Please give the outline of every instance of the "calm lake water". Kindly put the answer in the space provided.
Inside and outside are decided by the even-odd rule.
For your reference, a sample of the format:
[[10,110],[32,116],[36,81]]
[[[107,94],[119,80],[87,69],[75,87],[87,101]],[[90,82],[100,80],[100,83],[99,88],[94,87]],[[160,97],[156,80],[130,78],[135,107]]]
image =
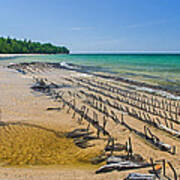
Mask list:
[[97,71],[104,72],[115,73],[121,76],[138,79],[140,80],[158,84],[163,85],[176,86],[176,88],[180,88],[180,55],[170,54],[72,54],[68,55],[50,55],[30,56],[26,57],[4,58],[0,58],[0,64],[8,63],[31,62],[35,61],[44,62],[55,62],[61,63],[64,65],[69,64],[69,63],[82,66],[88,70],[86,71]]

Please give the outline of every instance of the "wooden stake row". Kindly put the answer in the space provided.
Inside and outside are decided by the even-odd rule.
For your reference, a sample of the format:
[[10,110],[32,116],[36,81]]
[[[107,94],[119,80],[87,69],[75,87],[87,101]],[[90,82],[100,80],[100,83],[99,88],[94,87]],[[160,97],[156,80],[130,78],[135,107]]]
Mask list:
[[[96,96],[92,94],[84,93],[86,92],[82,91],[80,92],[87,96],[87,100],[84,102],[86,103],[100,112],[104,113],[108,116],[112,118],[116,123],[119,123],[119,118],[118,120],[116,113],[114,116],[114,113],[111,109],[111,114],[108,113],[106,105],[110,106],[111,107],[120,111],[128,113],[128,115],[129,115],[135,118],[153,126],[159,129],[171,134],[172,135],[180,138],[180,133],[179,131],[174,129],[173,124],[172,122],[168,123],[169,122],[165,119],[164,118],[166,127],[160,122],[159,118],[153,118],[147,113],[141,111],[137,111],[133,108],[128,108],[130,107],[123,106],[115,101],[114,104],[110,103],[108,100],[104,100],[100,97]],[[110,115],[113,114],[113,116]],[[98,102],[99,101],[101,102]],[[99,104],[101,105],[98,105]]]
[[[89,85],[93,87],[98,88],[115,93],[122,96],[127,97],[130,99],[135,100],[133,101],[138,101],[147,105],[155,107],[161,109],[165,111],[169,111],[170,113],[174,113],[178,115],[177,109],[180,107],[178,102],[175,107],[175,108],[171,108],[173,107],[173,105],[172,103],[168,103],[167,100],[163,100],[163,98],[161,101],[156,98],[150,98],[146,97],[146,98],[141,96],[141,95],[136,92],[133,92],[119,88],[111,87],[110,85],[109,89],[107,86],[103,87],[98,85],[91,82],[88,82],[85,80],[80,79],[80,80],[76,78],[76,80],[78,80]],[[173,111],[172,109],[173,109],[175,110]]]

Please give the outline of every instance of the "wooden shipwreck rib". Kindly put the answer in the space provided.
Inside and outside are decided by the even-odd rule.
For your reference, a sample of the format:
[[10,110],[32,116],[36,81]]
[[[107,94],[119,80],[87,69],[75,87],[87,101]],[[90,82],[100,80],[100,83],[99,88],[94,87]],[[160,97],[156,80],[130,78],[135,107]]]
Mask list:
[[[180,131],[173,129],[173,125],[171,121],[171,128],[169,127],[167,123],[166,122],[166,126],[165,126],[160,122],[158,118],[154,119],[156,120],[150,118],[150,116],[147,120],[146,115],[149,116],[149,114],[145,114],[144,112],[145,117],[142,117],[141,113],[140,115],[140,111],[133,111],[133,109],[130,110],[132,111],[128,111],[128,115],[133,117],[141,121],[151,125],[152,126],[172,135],[173,136],[177,137],[175,138],[180,138]],[[114,104],[110,103],[108,100],[104,100],[101,98],[99,98],[93,94],[87,93],[82,90],[80,90],[80,93],[84,94],[86,97],[91,98],[94,100],[99,101],[102,103],[109,105],[109,106],[118,110],[122,110],[121,105],[118,103],[114,102]],[[92,107],[95,108],[95,106],[88,100],[84,102],[86,103]],[[114,116],[109,115],[117,124],[118,122],[117,118],[112,117]],[[96,106],[96,109],[104,113],[102,110],[102,108],[97,108]]]

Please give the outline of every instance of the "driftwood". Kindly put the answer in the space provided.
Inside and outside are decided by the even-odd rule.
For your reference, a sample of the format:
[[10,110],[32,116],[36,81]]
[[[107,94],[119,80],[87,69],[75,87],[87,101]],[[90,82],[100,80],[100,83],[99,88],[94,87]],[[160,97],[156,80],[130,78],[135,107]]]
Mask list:
[[177,173],[173,166],[169,161],[168,164],[169,166],[173,172],[174,178],[174,180],[178,180],[178,179]]
[[161,129],[173,135],[173,136],[180,137],[180,132],[178,131],[163,125],[164,124],[160,124],[159,127]]
[[120,156],[121,157],[117,156],[111,156],[107,158],[106,163],[109,164],[122,162],[124,159],[124,158]]
[[75,145],[79,147],[85,149],[83,148],[93,147],[94,145],[89,144],[88,141],[90,140],[84,139],[74,139],[74,141]]
[[146,139],[152,144],[157,147],[161,150],[163,151],[167,151],[172,154],[175,154],[175,146],[172,146],[168,144],[164,144],[166,143],[160,141],[160,139],[151,132],[150,129],[145,126],[144,127],[144,131]]
[[99,156],[98,156],[94,158],[91,159],[91,163],[94,164],[98,164],[105,161],[107,158],[107,156],[105,155],[101,155]]
[[108,164],[115,163],[119,163],[120,162],[129,160],[129,161],[137,163],[143,163],[144,161],[143,157],[141,155],[137,154],[133,154],[132,156],[125,155],[119,156],[111,156],[107,158],[106,163]]
[[113,145],[109,145],[105,147],[105,151],[113,151],[111,150],[116,151],[121,151],[126,150],[126,145],[117,143],[115,143],[113,147]]
[[111,156],[107,158],[106,163],[108,164],[115,163],[119,163],[120,162],[129,160],[129,161],[137,163],[141,163],[145,162],[145,161],[141,155],[137,154],[133,154],[132,156],[125,155],[119,156]]
[[88,130],[86,129],[76,129],[74,130],[73,131],[66,134],[66,137],[69,138],[73,138],[74,140],[74,144],[81,148],[86,148],[94,146],[94,145],[89,144],[88,141],[95,139],[97,138],[93,136],[90,135],[94,133],[92,132],[88,132]]
[[50,92],[50,89],[57,88],[58,88],[60,87],[56,84],[52,82],[48,83],[46,79],[36,79],[36,82],[31,88],[36,91],[46,92]]
[[176,146],[172,146],[168,144],[164,144],[166,143],[160,141],[160,139],[151,132],[150,129],[145,126],[144,127],[144,133],[142,133],[133,128],[130,127],[127,123],[123,122],[122,125],[123,125],[128,129],[133,132],[137,135],[145,140],[151,144],[155,147],[163,151],[170,152],[168,153],[175,154],[176,150]]
[[130,173],[127,178],[124,179],[127,180],[156,180],[156,176],[153,174],[146,174],[134,173]]
[[136,163],[129,161],[124,161],[116,163],[111,163],[103,166],[99,168],[96,172],[97,175],[99,173],[110,172],[114,170],[118,170],[119,171],[124,170],[135,169],[144,168],[151,167],[151,164],[147,163],[141,163],[143,164],[137,163]]
[[54,110],[60,111],[62,109],[59,107],[54,108],[56,107],[52,108],[54,107],[52,107],[50,107],[45,110],[49,111]]
[[[171,180],[172,178],[168,177],[166,174],[166,161],[165,159],[156,161],[157,162],[155,163],[154,164],[153,160],[151,157],[150,160],[152,165],[152,169],[154,169],[149,171],[149,172],[155,174],[158,179],[166,179]],[[167,162],[169,166],[173,173],[173,177],[174,180],[178,180],[178,176],[176,171],[172,164],[168,161],[169,162]],[[160,162],[162,162],[163,175],[159,174],[161,173],[161,168],[159,169],[155,169],[155,168],[156,163],[159,163]]]
[[87,129],[77,129],[73,130],[73,131],[66,134],[66,137],[69,138],[77,138],[82,137],[93,134],[93,132],[87,132]]

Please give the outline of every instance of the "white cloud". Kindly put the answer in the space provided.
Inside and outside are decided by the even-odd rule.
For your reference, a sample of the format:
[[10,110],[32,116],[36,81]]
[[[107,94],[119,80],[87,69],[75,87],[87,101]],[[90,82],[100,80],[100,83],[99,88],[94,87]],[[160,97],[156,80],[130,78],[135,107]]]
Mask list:
[[71,30],[74,31],[88,30],[95,29],[92,27],[72,27]]
[[79,31],[83,28],[79,27],[72,27],[71,30],[74,31]]
[[156,25],[166,24],[167,23],[171,21],[168,20],[158,20],[160,21],[149,22],[141,24],[131,24],[122,26],[122,28],[131,28],[129,29],[133,28],[131,29],[135,28],[138,28],[151,26]]

